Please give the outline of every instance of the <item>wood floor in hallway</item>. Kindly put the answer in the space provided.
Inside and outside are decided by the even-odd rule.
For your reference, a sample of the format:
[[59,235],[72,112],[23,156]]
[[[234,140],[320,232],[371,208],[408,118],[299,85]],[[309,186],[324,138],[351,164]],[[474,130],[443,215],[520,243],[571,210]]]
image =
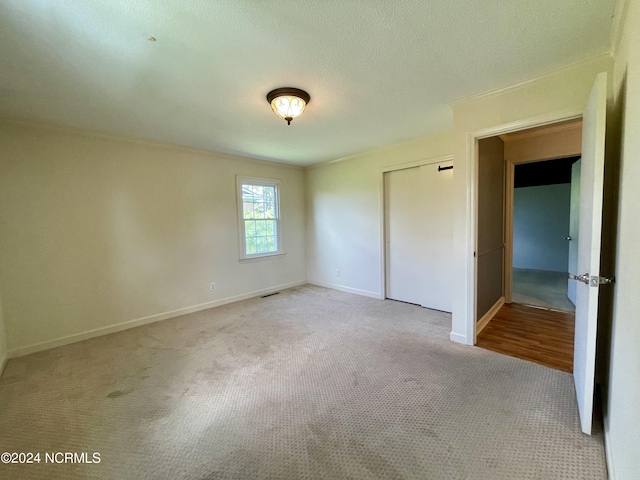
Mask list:
[[549,310],[512,303],[504,305],[489,324],[482,331],[477,338],[477,346],[489,350],[530,361],[552,368],[571,373],[573,369],[573,354],[575,317],[573,313]]

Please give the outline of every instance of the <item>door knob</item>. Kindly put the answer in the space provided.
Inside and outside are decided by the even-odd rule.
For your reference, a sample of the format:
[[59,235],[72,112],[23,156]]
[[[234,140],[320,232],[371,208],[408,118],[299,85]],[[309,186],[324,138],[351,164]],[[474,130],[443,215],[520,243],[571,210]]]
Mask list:
[[572,239],[572,237],[570,236],[566,236],[566,240],[569,241],[573,240]]

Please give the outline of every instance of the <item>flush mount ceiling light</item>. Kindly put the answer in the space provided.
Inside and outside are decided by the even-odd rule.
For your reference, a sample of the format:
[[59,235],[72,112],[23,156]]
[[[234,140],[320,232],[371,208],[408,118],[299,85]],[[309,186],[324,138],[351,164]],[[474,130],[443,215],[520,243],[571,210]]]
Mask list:
[[275,114],[287,121],[289,125],[294,118],[302,114],[306,105],[310,100],[310,95],[303,90],[291,87],[286,87],[273,90],[267,94],[267,100],[270,104]]

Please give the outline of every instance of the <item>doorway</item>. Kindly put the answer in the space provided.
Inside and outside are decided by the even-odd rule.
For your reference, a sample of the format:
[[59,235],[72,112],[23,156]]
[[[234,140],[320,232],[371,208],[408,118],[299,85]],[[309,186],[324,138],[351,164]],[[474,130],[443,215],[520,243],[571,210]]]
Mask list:
[[[577,258],[577,218],[579,214],[579,176],[580,156],[515,165],[513,200],[513,225],[512,302],[527,305],[575,313],[575,282],[568,282],[568,272],[576,270],[570,266]],[[578,178],[574,173],[578,170]]]
[[[569,277],[576,282],[576,307],[574,327],[574,348],[573,375],[581,428],[584,433],[591,435],[595,387],[595,368],[600,286],[613,284],[615,280],[613,276],[603,276],[601,269],[603,236],[608,234],[603,228],[603,209],[605,194],[604,174],[607,101],[607,72],[600,72],[595,78],[586,105],[582,110],[580,191],[579,240],[576,271]],[[469,187],[466,227],[471,234],[466,237],[465,263],[467,273],[465,287],[467,293],[466,302],[462,307],[466,324],[466,335],[475,343],[479,325],[474,310],[479,294],[477,286],[482,280],[477,252],[481,217],[480,206],[480,178],[482,174],[479,146],[481,140],[492,135],[506,134],[528,125],[539,125],[543,128],[556,118],[578,118],[578,113],[557,112],[470,132],[467,136],[467,157],[469,161],[466,182]],[[511,298],[511,281],[506,281],[503,286],[503,302]],[[456,331],[451,333],[452,340],[461,337]],[[505,255],[511,255],[509,249],[505,249]],[[505,269],[505,275],[510,275],[510,269]],[[507,179],[514,177],[507,175]]]
[[477,346],[570,372],[573,364],[574,309],[568,295],[567,273],[569,269],[571,170],[580,157],[582,121],[577,119],[478,140],[478,162],[477,288],[476,292]]

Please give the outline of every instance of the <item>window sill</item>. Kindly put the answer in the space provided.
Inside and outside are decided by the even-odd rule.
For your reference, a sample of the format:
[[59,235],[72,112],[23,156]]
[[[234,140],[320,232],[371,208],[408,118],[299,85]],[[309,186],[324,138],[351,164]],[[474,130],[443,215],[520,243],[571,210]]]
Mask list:
[[263,261],[272,259],[276,259],[284,257],[287,253],[277,253],[273,254],[270,254],[252,257],[238,259],[240,263],[250,263],[258,261]]

